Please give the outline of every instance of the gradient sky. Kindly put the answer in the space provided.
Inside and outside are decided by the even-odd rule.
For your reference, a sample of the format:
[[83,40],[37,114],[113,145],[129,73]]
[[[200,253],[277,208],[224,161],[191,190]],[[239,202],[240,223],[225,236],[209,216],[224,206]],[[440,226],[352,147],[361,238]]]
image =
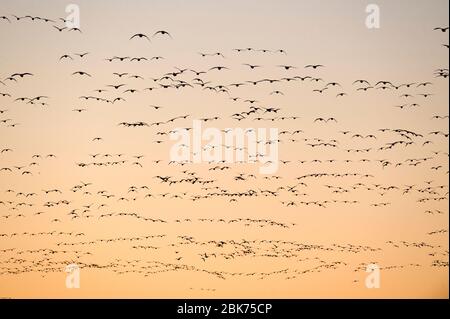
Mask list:
[[[0,81],[0,92],[12,95],[0,97],[0,129],[0,148],[14,151],[0,153],[0,168],[12,168],[12,172],[0,171],[0,235],[0,284],[0,297],[51,298],[109,297],[140,298],[241,298],[448,298],[448,136],[428,134],[436,130],[448,134],[448,119],[431,119],[435,115],[448,116],[448,79],[435,77],[435,69],[448,68],[448,34],[434,29],[448,26],[448,1],[234,1],[73,1],[80,6],[81,32],[58,32],[52,25],[62,26],[67,3],[59,1],[3,1],[0,7],[0,16],[9,16],[11,23],[0,19]],[[301,134],[280,136],[279,159],[292,162],[280,165],[277,180],[258,173],[258,164],[208,164],[168,165],[171,140],[156,133],[193,125],[191,120],[216,116],[221,119],[203,125],[218,128],[277,128],[281,131],[303,130]],[[286,81],[230,88],[228,93],[215,93],[197,86],[143,91],[146,87],[159,87],[153,79],[182,68],[205,70],[221,64],[230,70],[208,72],[198,77],[214,86],[269,78],[277,79],[308,75],[323,78],[324,82]],[[66,289],[64,267],[71,262],[111,266],[81,269],[81,289]],[[385,80],[394,84],[432,82],[428,87],[357,91],[356,79],[365,79],[372,84]],[[259,196],[238,198],[237,203],[218,195],[192,202],[192,196],[218,192],[204,187],[216,187],[229,193],[256,190]],[[280,107],[279,113],[254,114],[242,121],[233,120],[230,115],[251,110],[245,99],[255,99],[260,107]],[[412,138],[414,145],[378,150],[388,143],[407,139],[394,132],[379,132],[380,128],[410,130],[422,136]],[[381,288],[367,290],[365,266],[373,262],[381,267]],[[184,169],[214,184],[163,184],[155,176],[170,176],[174,180],[187,179]],[[191,117],[157,127],[127,128],[116,125],[121,122],[160,122],[183,114]],[[374,3],[380,6],[380,29],[368,29],[365,24],[367,4]],[[77,163],[106,162],[105,154],[122,154],[126,164],[106,167],[77,167]],[[240,218],[280,222],[289,225],[289,229],[269,225],[221,222]],[[163,56],[162,60],[111,62],[104,60],[115,56],[146,57]],[[241,246],[216,247],[211,241],[243,241],[252,242],[244,254]],[[14,99],[46,95],[48,106],[32,105]],[[135,33],[152,34],[165,29],[173,36],[128,40]],[[111,100],[121,95],[126,101],[113,104],[78,98],[87,94]],[[165,237],[133,241],[97,242],[101,239],[126,238],[154,235]],[[371,175],[295,179],[313,173]],[[47,17],[56,23],[25,20],[16,21],[11,15]],[[232,51],[249,47],[257,49],[285,50],[288,54]],[[337,140],[336,148],[307,146],[316,140]],[[117,214],[132,212],[149,219],[164,219],[165,224]],[[17,72],[30,72],[35,75],[11,81],[5,79]],[[296,120],[254,121],[259,118],[299,116]],[[84,211],[93,217],[71,219],[70,210]],[[116,77],[113,71],[143,76],[144,80]],[[343,86],[316,93],[328,82],[338,82]],[[190,83],[196,75],[188,71],[176,77]],[[35,232],[67,232],[73,235],[28,235]],[[314,119],[336,117],[337,123],[314,123]],[[71,189],[82,181],[93,184],[72,193]],[[325,208],[300,203],[331,201]],[[278,190],[278,196],[262,196],[261,190]],[[351,138],[353,134],[376,135],[376,139]],[[224,56],[202,57],[199,53],[221,52]],[[71,203],[44,207],[45,203],[63,200]],[[319,245],[321,249],[298,249],[299,245]],[[92,77],[73,76],[75,71],[87,71]],[[236,273],[221,280],[214,272]],[[307,64],[324,64],[325,68],[305,69]],[[263,67],[251,71],[243,63],[257,64]],[[106,85],[126,83],[118,92]],[[296,194],[285,190],[301,181]],[[236,181],[235,176],[254,174],[245,181]],[[193,236],[195,243],[188,243],[178,236]],[[286,71],[276,65],[294,65],[296,69]],[[131,185],[149,188],[129,193]],[[372,148],[365,154],[345,151]],[[419,106],[400,109],[393,106],[405,104]],[[45,194],[43,190],[58,189],[63,192]],[[231,166],[224,170],[209,170],[216,166]],[[224,255],[240,250],[234,259]],[[378,159],[393,163],[384,168]],[[122,92],[132,88],[140,91],[132,94]],[[82,60],[74,54],[89,52]],[[81,108],[88,110],[79,114],[71,110]],[[116,197],[104,198],[99,190]],[[74,59],[59,60],[66,53]],[[281,90],[284,95],[269,94],[275,90]],[[399,188],[385,191],[381,188],[391,186]],[[108,89],[103,93],[94,93],[95,89]],[[200,254],[211,255],[203,262]],[[101,142],[91,141],[95,137],[103,137]],[[405,194],[406,185],[415,185]],[[149,105],[164,107],[154,111]],[[113,217],[98,218],[111,212]],[[160,263],[165,266],[143,268]],[[236,103],[229,97],[241,97]],[[89,154],[101,154],[94,160]],[[341,201],[359,201],[350,205]],[[31,158],[38,153],[43,159]],[[143,249],[132,246],[158,247]]]

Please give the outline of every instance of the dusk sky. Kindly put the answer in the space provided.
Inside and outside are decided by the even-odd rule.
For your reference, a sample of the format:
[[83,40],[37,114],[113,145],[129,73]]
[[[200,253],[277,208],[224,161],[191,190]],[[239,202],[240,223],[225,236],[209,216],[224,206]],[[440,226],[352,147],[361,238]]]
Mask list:
[[[79,29],[73,29],[62,20],[71,18],[65,1],[3,0],[0,6],[0,263],[0,297],[23,298],[449,298],[448,288],[448,151],[449,124],[448,115],[448,0],[350,1],[319,0],[183,1],[73,1],[79,7]],[[175,142],[169,139],[172,130],[187,128],[190,135],[196,119],[206,128],[229,130],[278,129],[276,140],[256,138],[266,149],[257,156],[259,161],[275,160],[279,169],[269,175],[260,173],[261,162],[173,162],[170,153]],[[67,288],[65,268],[71,263],[79,266],[80,288]],[[373,3],[379,10],[379,28],[368,28],[366,8]],[[368,264],[379,268],[379,288],[367,288]],[[203,150],[236,150],[236,146],[204,141]],[[270,145],[277,149],[278,157],[270,159]]]

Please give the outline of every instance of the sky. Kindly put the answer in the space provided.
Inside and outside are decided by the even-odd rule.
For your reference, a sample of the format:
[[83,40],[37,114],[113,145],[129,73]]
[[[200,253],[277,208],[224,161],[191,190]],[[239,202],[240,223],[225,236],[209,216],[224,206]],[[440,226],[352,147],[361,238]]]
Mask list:
[[[2,1],[0,9],[0,82],[0,295],[5,298],[448,298],[448,76],[448,32],[433,29],[448,26],[448,1],[265,1],[33,1]],[[278,129],[278,170],[272,174],[261,174],[258,163],[171,163],[169,131],[193,127],[194,121],[203,119],[202,128],[229,129]],[[80,30],[56,30],[65,26],[67,4],[79,5]],[[67,288],[65,268],[71,263],[79,266],[80,288]],[[374,263],[379,269],[379,288],[368,288],[366,267]],[[367,28],[368,4],[376,4],[379,9],[379,28]],[[142,127],[127,127],[119,123],[147,123]],[[30,104],[29,98],[47,96]],[[52,20],[21,18],[28,15]],[[130,56],[125,61],[107,59]],[[154,33],[167,30],[171,36]],[[324,65],[313,70],[306,65]],[[218,65],[228,69],[210,70]],[[148,60],[130,61],[139,56]],[[294,66],[289,71],[279,65]],[[11,75],[29,72],[31,76]],[[143,33],[147,38],[131,37]],[[110,86],[123,84],[118,90]]]

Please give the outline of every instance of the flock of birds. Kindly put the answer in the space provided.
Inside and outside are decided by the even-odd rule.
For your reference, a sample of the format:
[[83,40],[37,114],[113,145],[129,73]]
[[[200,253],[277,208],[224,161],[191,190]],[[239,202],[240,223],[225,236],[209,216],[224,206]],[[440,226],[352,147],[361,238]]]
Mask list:
[[[20,96],[16,92],[23,81],[39,81],[40,74],[32,72],[17,72],[0,78],[0,130],[2,135],[0,149],[0,221],[0,277],[36,272],[43,276],[62,271],[67,264],[75,263],[81,267],[110,271],[118,275],[134,274],[146,277],[169,272],[195,272],[223,280],[231,278],[249,277],[260,280],[272,278],[290,280],[317,273],[341,269],[364,274],[366,264],[375,263],[369,256],[380,256],[388,249],[423,250],[426,261],[381,266],[382,271],[409,268],[448,268],[448,247],[430,243],[437,236],[449,236],[446,228],[424,231],[430,242],[397,241],[387,240],[378,246],[359,245],[350,243],[316,244],[293,240],[265,239],[204,239],[170,232],[182,226],[204,228],[216,227],[264,233],[264,238],[269,238],[272,231],[297,233],[300,222],[282,221],[286,217],[277,212],[274,218],[232,217],[194,217],[197,202],[219,202],[238,212],[240,206],[249,203],[256,208],[273,202],[281,213],[285,211],[291,217],[310,209],[319,212],[356,207],[362,212],[369,209],[381,210],[402,201],[423,207],[423,218],[448,214],[448,183],[441,182],[442,178],[448,179],[448,150],[440,148],[448,142],[448,114],[431,114],[422,121],[431,121],[436,129],[423,132],[423,128],[381,127],[375,131],[353,129],[348,118],[329,116],[305,118],[297,113],[291,114],[281,105],[267,105],[263,99],[282,97],[300,85],[314,95],[345,99],[352,95],[391,96],[402,102],[392,106],[393,117],[401,117],[403,113],[426,107],[435,95],[433,88],[437,81],[445,81],[449,75],[448,68],[432,69],[428,78],[406,83],[383,79],[376,80],[360,79],[347,83],[325,78],[322,72],[328,67],[321,64],[290,65],[281,63],[272,66],[249,63],[230,64],[234,58],[247,58],[253,54],[269,54],[282,60],[289,54],[285,49],[268,50],[249,47],[232,49],[228,52],[198,52],[199,57],[215,63],[206,68],[175,67],[163,74],[148,76],[126,71],[130,63],[142,63],[142,70],[146,70],[144,63],[165,60],[164,56],[107,56],[102,61],[112,68],[108,82],[76,97],[87,106],[72,108],[73,117],[89,116],[91,109],[88,105],[114,105],[128,107],[130,97],[170,90],[179,92],[187,90],[229,101],[239,112],[224,110],[208,116],[201,116],[193,110],[156,121],[149,121],[145,118],[108,124],[112,129],[144,131],[153,138],[153,144],[171,145],[168,136],[184,125],[184,130],[193,130],[189,123],[193,118],[218,127],[225,120],[240,125],[255,125],[260,122],[279,127],[279,138],[269,141],[258,139],[256,143],[275,144],[318,153],[316,159],[279,158],[280,173],[269,175],[253,174],[243,166],[262,160],[269,163],[263,151],[248,160],[230,164],[224,160],[207,162],[207,171],[201,171],[192,160],[177,162],[164,157],[150,158],[149,154],[127,154],[114,151],[82,154],[71,165],[75,172],[88,169],[95,176],[96,170],[109,167],[112,175],[115,169],[154,169],[158,172],[144,185],[124,186],[121,191],[108,190],[100,181],[78,182],[70,188],[62,187],[33,189],[12,187],[3,180],[42,179],[42,166],[55,164],[60,160],[58,154],[30,154],[25,158],[14,158],[16,151],[24,152],[20,144],[10,146],[8,139],[28,120],[14,116],[14,109],[20,105],[33,105],[47,109],[52,107],[52,94]],[[127,236],[119,235],[99,239],[91,227],[102,228],[110,221],[117,221],[123,225],[158,225],[158,234]],[[226,263],[250,259],[292,260],[291,266],[268,271],[230,271],[221,269]],[[0,24],[43,23],[55,32],[85,34],[81,29],[64,27],[66,20],[32,16],[0,16]],[[424,171],[427,179],[408,185],[394,178],[388,185],[377,179],[377,173],[394,171],[399,168]],[[188,218],[157,217],[148,211],[156,203],[179,203],[193,215]],[[140,41],[152,43],[158,40],[176,41],[176,37],[164,29],[148,33],[135,33],[122,41]],[[110,261],[96,260],[98,250],[117,246],[131,251],[137,259],[116,257]],[[78,60],[82,63],[91,57],[91,52],[54,54],[55,68]],[[93,70],[81,69],[68,73],[72,81],[82,81],[100,76]],[[249,78],[223,83],[219,80],[222,73],[228,76],[236,69],[247,74]],[[201,147],[204,152],[216,149],[231,149],[247,152],[247,148],[210,144]],[[39,241],[50,243],[48,247],[34,248],[19,247],[19,241]],[[284,72],[282,77],[252,78],[252,72]],[[238,95],[241,87],[259,89],[259,98]],[[169,106],[147,105],[154,118],[165,113]],[[107,137],[98,135],[82,142],[97,145],[108,143]],[[41,231],[23,230],[26,225],[46,223],[49,228]],[[366,261],[357,265],[345,259],[347,255],[363,255]],[[213,287],[189,287],[190,290],[214,293],[221,289]],[[420,156],[401,158],[413,147]],[[336,133],[330,138],[318,137],[321,130]],[[449,27],[437,27],[433,31],[447,33]],[[20,225],[20,229],[10,228],[9,224]],[[315,130],[302,129],[306,124]],[[18,162],[7,164],[12,157]]]

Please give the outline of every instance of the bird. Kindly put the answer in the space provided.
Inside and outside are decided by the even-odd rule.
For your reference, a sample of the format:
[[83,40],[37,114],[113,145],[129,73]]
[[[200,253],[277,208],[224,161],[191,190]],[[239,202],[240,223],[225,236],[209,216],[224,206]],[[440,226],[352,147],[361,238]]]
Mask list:
[[80,57],[80,58],[84,58],[85,56],[89,54],[89,52],[84,52],[86,53],[76,53],[74,54]]
[[324,65],[318,64],[308,64],[310,65],[306,65],[305,68],[310,68],[315,69],[319,68],[324,67]]
[[242,64],[246,66],[247,66],[252,70],[258,68],[262,67],[259,65],[254,65],[246,63]]
[[73,60],[73,58],[69,55],[65,54],[63,55],[58,59],[61,60],[65,59],[69,59]]
[[287,65],[278,65],[278,67],[282,68],[288,71],[289,70],[297,68],[295,66]]
[[221,71],[222,70],[228,70],[228,68],[224,66],[214,66],[216,67],[212,67],[208,70],[210,71],[215,70]]
[[85,76],[91,77],[93,76],[88,73],[83,71],[75,71],[77,72],[73,72],[72,75],[76,75]]
[[67,29],[67,27],[59,27],[54,25],[53,28],[54,28],[58,31],[61,32]]
[[160,31],[156,31],[153,35],[153,37],[154,37],[158,35],[168,36],[168,37],[172,38],[172,37],[169,32],[162,30],[158,30]]
[[432,30],[435,30],[440,31],[444,33],[448,31],[447,30],[450,28],[448,27],[436,27]]
[[11,20],[6,16],[0,16],[0,20],[3,20],[8,22],[11,23]]

